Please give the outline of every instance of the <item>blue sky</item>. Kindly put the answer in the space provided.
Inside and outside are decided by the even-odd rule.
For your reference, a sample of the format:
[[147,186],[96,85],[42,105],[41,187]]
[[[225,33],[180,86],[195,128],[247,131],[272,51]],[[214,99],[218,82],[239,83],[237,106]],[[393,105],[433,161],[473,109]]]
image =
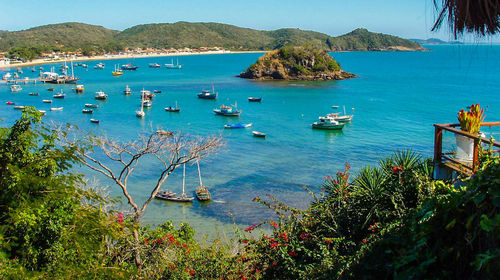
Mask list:
[[[336,36],[349,32],[359,27],[366,28],[371,31],[385,33],[407,38],[426,38],[435,37],[446,40],[452,39],[445,25],[439,33],[430,32],[435,14],[433,0],[303,0],[273,1],[254,0],[250,1],[226,0],[211,1],[207,0],[165,0],[135,1],[127,0],[116,1],[112,0],[64,0],[46,1],[23,0],[4,2],[0,11],[0,29],[12,31],[21,30],[40,25],[73,21],[99,25],[116,30],[122,30],[137,24],[152,23],[171,23],[179,21],[202,22],[218,22],[262,30],[270,30],[287,27],[316,31]],[[500,41],[498,36],[486,41]],[[466,41],[474,41],[474,37],[467,37]]]

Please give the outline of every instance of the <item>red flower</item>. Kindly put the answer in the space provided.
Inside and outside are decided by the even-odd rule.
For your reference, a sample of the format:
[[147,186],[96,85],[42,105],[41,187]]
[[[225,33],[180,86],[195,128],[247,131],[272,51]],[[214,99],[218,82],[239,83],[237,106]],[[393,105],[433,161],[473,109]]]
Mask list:
[[189,274],[190,272],[190,275],[194,275],[194,270],[190,270]]
[[256,226],[257,225],[253,225],[249,227],[244,230],[246,232],[251,232]]
[[257,269],[256,272],[258,275],[261,271]]
[[297,253],[293,251],[292,251],[288,253],[290,254],[288,255],[293,256],[297,256]]
[[375,229],[372,229],[372,232],[375,232]]
[[331,243],[331,238],[327,238],[326,241],[329,243]]
[[273,227],[277,229],[278,227],[279,229],[279,225],[277,224],[273,221],[270,222],[270,223]]
[[123,213],[120,212],[120,213],[116,215],[117,221],[120,223],[124,223],[124,218],[123,220],[124,216]]
[[187,249],[187,245],[185,244],[181,245],[183,246],[183,248]]
[[144,239],[144,243],[148,243],[149,240],[148,239]]
[[300,238],[304,240],[308,238],[310,235],[309,233],[305,233],[307,234],[302,234],[301,233]]
[[366,239],[363,239],[362,242],[365,243],[366,243]]
[[175,238],[171,235],[168,235],[168,238],[171,243],[174,243],[175,242]]
[[272,249],[276,248],[276,250],[279,244],[277,242],[273,242],[275,243],[270,244],[270,248]]
[[247,244],[248,242],[248,240],[244,240],[241,242]]
[[271,263],[275,266],[278,264],[275,262]]

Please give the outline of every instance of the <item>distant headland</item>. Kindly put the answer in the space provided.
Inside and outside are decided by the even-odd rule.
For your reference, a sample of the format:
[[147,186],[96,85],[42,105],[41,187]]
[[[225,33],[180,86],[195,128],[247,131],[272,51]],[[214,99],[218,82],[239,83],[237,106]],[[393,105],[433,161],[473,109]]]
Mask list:
[[283,47],[278,50],[271,51],[261,57],[238,77],[259,80],[312,80],[316,81],[341,80],[356,77],[351,73],[342,70],[339,64],[325,51],[315,47],[308,45],[303,47],[297,46],[287,46]]
[[26,61],[41,57],[48,53],[69,53],[85,56],[91,56],[141,50],[143,52],[166,52],[193,50],[214,49],[232,51],[266,51],[278,49],[284,46],[298,46],[308,44],[326,51],[418,51],[426,49],[417,43],[391,35],[370,32],[361,28],[340,36],[334,37],[318,32],[289,28],[266,31],[257,30],[218,23],[199,23],[181,22],[137,25],[122,31],[112,30],[99,26],[73,22],[47,25],[14,32],[0,31],[0,52],[4,52],[5,57]]

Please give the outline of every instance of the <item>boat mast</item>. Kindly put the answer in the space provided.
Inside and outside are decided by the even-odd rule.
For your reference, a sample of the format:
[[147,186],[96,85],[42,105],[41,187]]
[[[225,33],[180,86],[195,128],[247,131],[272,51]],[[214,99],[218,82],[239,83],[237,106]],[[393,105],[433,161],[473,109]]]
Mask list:
[[73,61],[71,61],[71,62],[72,76],[70,77],[74,78],[74,72]]
[[203,186],[201,175],[200,166],[199,165],[199,161],[197,161],[197,165],[199,176],[200,186]]
[[182,196],[185,196],[185,164],[183,164],[183,179],[182,192]]
[[346,114],[345,105],[343,105],[344,115],[345,117]]

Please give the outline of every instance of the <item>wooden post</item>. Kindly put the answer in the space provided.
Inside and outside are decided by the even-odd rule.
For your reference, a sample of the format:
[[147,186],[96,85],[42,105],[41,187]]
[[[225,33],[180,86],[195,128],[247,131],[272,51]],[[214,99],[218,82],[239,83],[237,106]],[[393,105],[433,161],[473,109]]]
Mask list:
[[481,147],[479,143],[479,138],[475,137],[477,138],[474,138],[474,142],[473,157],[473,163],[472,170],[474,174],[477,171],[479,163],[479,150]]
[[434,163],[438,163],[441,162],[442,156],[442,129],[438,126],[435,125],[435,130],[434,149]]

